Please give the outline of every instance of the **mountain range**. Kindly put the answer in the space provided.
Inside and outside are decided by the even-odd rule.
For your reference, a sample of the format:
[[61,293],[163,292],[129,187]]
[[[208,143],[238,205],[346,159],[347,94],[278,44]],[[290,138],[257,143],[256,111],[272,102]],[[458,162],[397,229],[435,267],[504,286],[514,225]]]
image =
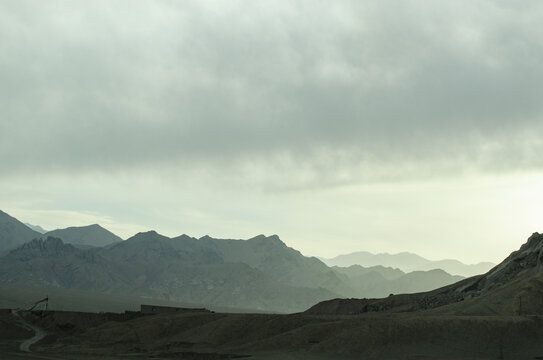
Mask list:
[[276,235],[268,236],[260,235],[247,240],[216,239],[206,236],[197,239],[186,235],[170,238],[154,232],[139,233],[125,241],[98,225],[75,227],[39,234],[5,213],[0,213],[0,229],[4,229],[0,242],[4,250],[4,256],[0,258],[0,283],[44,286],[104,293],[129,295],[202,304],[208,306],[222,306],[284,312],[302,311],[323,300],[341,297],[376,297],[399,293],[431,290],[460,280],[461,276],[453,276],[442,270],[420,271],[406,273],[396,268],[382,266],[364,267],[358,265],[347,267],[329,267],[317,258],[304,256],[298,251],[289,247]]
[[329,266],[348,267],[354,265],[358,265],[366,267],[371,267],[380,265],[387,267],[395,267],[405,272],[420,271],[426,271],[436,269],[441,269],[451,274],[467,277],[484,273],[496,265],[489,262],[482,262],[475,264],[465,264],[457,260],[451,259],[447,259],[435,261],[429,260],[416,254],[405,252],[394,254],[383,253],[375,254],[364,251],[361,251],[352,253],[340,255],[330,259],[324,258],[319,258]]
[[[182,301],[210,305],[290,312],[302,310],[321,300],[337,297],[337,294],[323,288],[313,288],[301,286],[293,286],[280,282],[261,271],[241,262],[225,262],[219,253],[198,243],[196,239],[170,239],[154,232],[138,234],[127,240],[109,247],[86,249],[80,249],[57,238],[36,239],[12,251],[0,260],[0,279],[1,283],[47,286],[103,293],[134,295],[142,297]],[[247,242],[259,242],[265,247],[261,237]]]
[[[5,311],[0,312],[0,353],[11,358],[26,357],[12,351],[33,334],[22,329],[21,318],[48,333],[47,340],[33,345],[32,350],[38,357],[79,359],[96,358],[129,358],[133,359],[164,358],[218,359],[235,358],[274,359],[499,359],[542,359],[543,271],[543,235],[534,233],[524,245],[488,272],[431,291],[409,294],[397,294],[375,299],[362,298],[356,299],[337,298],[320,302],[302,313],[284,315],[247,313],[209,312],[189,308],[175,313],[171,308],[151,315],[135,312],[120,314],[65,311],[20,311],[24,318]],[[76,248],[62,246],[58,240],[51,240],[51,247],[47,252],[53,256],[61,252],[73,253]],[[346,271],[356,277],[375,271],[353,266]],[[38,241],[14,256],[50,246]],[[62,290],[66,296],[89,296],[89,293]],[[15,292],[21,292],[17,286],[0,284],[0,288]],[[389,269],[388,276],[392,279],[402,277],[395,269]],[[90,294],[91,299],[83,301],[95,311],[95,297]],[[178,248],[178,244],[161,238],[157,233],[145,234],[163,240]],[[151,245],[153,252],[168,248]],[[137,240],[146,242],[147,235]],[[140,256],[131,252],[129,258]]]
[[424,310],[431,310],[426,314],[433,315],[486,316],[541,315],[543,311],[543,234],[534,233],[520,249],[510,254],[506,259],[486,273],[468,278],[447,286],[426,292],[393,296],[379,299],[335,299],[322,302],[307,310],[307,314],[356,314],[380,312],[385,313],[412,312]]
[[50,231],[46,231],[38,225],[32,225],[24,223],[4,212],[0,210],[0,254],[4,254],[36,238],[45,238],[49,236],[62,238],[64,242],[76,245],[80,247],[99,247],[109,245],[124,240],[111,232],[96,224],[87,226],[76,227],[72,227]]

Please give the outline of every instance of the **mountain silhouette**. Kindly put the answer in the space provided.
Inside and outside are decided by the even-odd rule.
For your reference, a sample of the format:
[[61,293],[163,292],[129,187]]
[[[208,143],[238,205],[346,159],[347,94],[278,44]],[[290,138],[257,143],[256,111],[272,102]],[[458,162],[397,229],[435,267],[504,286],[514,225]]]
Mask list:
[[489,262],[482,262],[475,264],[465,264],[457,260],[451,259],[432,261],[413,253],[405,252],[394,254],[383,253],[375,254],[365,251],[351,253],[337,256],[329,259],[321,258],[328,266],[335,266],[348,267],[354,265],[358,265],[366,267],[380,266],[397,268],[405,272],[420,271],[426,271],[436,269],[441,269],[450,274],[465,276],[463,277],[472,276],[484,273],[496,265]]
[[[461,278],[439,270],[405,273],[400,270],[380,266],[369,268],[358,266],[331,268],[317,258],[304,256],[298,251],[288,246],[276,235],[259,235],[247,240],[217,239],[207,236],[198,239],[187,235],[170,238],[153,231],[139,233],[124,241],[98,225],[53,230],[44,235],[31,232],[27,236],[37,236],[32,241],[12,250],[0,259],[0,283],[56,287],[67,289],[138,296],[191,303],[268,311],[291,312],[302,311],[323,300],[341,297],[381,297],[391,293],[424,291],[456,282]],[[11,223],[17,224],[16,219],[10,218]]]
[[31,229],[23,223],[0,210],[0,254],[4,253],[9,250],[17,247],[38,237],[42,236],[42,234]]
[[520,249],[514,252],[502,262],[484,274],[471,277],[441,288],[431,291],[412,294],[395,295],[379,299],[335,299],[319,303],[308,310],[308,314],[356,314],[372,312],[411,312],[421,310],[431,310],[435,313],[462,315],[543,315],[543,235],[535,232]]
[[112,244],[124,240],[97,224],[92,225],[76,227],[70,227],[63,229],[58,229],[44,233],[44,236],[48,236],[61,238],[63,242],[78,245],[82,245],[100,247]]

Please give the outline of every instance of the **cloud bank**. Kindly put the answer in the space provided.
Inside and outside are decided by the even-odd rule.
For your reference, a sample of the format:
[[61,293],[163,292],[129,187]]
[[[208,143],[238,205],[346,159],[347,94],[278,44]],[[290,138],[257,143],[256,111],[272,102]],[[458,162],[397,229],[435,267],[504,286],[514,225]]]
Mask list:
[[219,2],[203,1],[92,1],[10,1],[0,4],[0,112],[0,157],[4,174],[28,171],[71,171],[152,167],[212,168],[220,171],[290,171],[304,177],[334,181],[367,181],[373,176],[395,178],[399,169],[409,175],[453,172],[466,168],[488,171],[541,169],[542,128],[543,58],[543,5],[535,1],[519,4],[497,1],[467,2],[384,1],[380,2],[244,1]]

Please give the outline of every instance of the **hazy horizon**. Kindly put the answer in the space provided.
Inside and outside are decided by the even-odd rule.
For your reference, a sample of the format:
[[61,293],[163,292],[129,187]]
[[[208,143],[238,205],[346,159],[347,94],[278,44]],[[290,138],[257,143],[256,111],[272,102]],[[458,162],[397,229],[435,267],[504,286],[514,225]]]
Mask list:
[[454,258],[466,263],[499,262],[535,232],[543,232],[540,207],[543,197],[543,104],[540,99],[543,89],[543,4],[539,2],[468,1],[404,2],[336,1],[330,4],[307,1],[115,1],[7,1],[0,2],[0,148],[0,208],[19,220],[51,229],[98,223],[124,238],[151,229],[171,237],[184,233],[197,237],[248,238],[257,234],[278,234],[286,243],[306,255],[329,257],[361,250],[377,253],[413,252],[430,259]]
[[[117,236],[121,237],[123,241],[130,239],[140,233],[151,232],[155,232],[163,236],[174,238],[184,235],[194,238],[199,239],[206,236],[221,240],[248,240],[255,237],[263,235],[267,237],[274,236],[278,236],[287,246],[298,250],[288,243],[288,239],[284,239],[278,234],[255,234],[246,238],[229,238],[218,236],[214,236],[207,234],[196,236],[186,233],[165,234],[155,229],[144,230],[122,236],[101,224],[90,224],[72,225],[61,228],[58,227],[50,229],[45,229],[39,225],[30,223],[17,219],[30,228],[37,226],[44,230],[44,235],[50,232],[75,227],[84,227],[94,225],[98,225]],[[431,261],[450,260],[460,260],[452,257],[446,258],[429,258],[409,250],[405,250],[394,252],[373,252],[361,249],[346,253],[334,253],[318,255],[301,253],[302,255],[310,257],[313,256],[325,259],[331,259],[341,255],[348,255],[359,252],[363,252],[370,253],[374,255],[397,255],[407,253],[417,255]],[[464,262],[468,266],[476,263],[468,263]]]

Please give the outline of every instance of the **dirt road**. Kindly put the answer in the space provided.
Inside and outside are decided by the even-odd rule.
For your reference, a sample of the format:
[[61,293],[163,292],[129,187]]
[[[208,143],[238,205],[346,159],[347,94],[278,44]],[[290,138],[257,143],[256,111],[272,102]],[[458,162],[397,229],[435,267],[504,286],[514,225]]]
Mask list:
[[25,327],[33,331],[34,331],[35,335],[31,338],[26,340],[20,344],[20,350],[26,352],[31,352],[30,346],[42,339],[46,336],[46,332],[42,329],[26,321],[20,314],[18,310],[12,310],[12,313],[18,318],[20,323]]

